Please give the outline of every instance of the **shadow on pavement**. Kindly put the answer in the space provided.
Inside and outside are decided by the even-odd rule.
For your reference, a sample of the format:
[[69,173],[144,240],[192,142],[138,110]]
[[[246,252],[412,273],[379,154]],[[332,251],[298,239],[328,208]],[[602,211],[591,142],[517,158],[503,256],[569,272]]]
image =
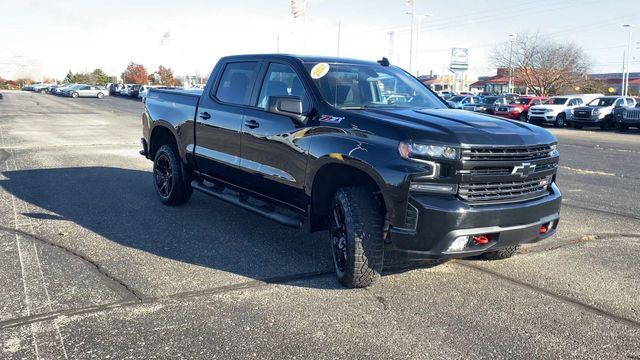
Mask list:
[[[49,221],[67,220],[93,232],[110,241],[159,256],[182,262],[216,269],[260,280],[310,272],[332,271],[333,267],[326,233],[310,234],[281,226],[259,216],[196,192],[188,204],[180,207],[168,207],[160,204],[154,190],[150,172],[110,167],[76,167],[3,172],[7,179],[0,181],[0,186],[17,197],[53,214],[32,212],[22,214],[29,217]],[[434,266],[440,262],[408,261],[389,254],[384,264],[390,269],[384,273],[396,273],[420,267]],[[328,287],[313,280],[296,282],[296,286]],[[86,248],[87,244],[78,244],[77,248]],[[332,288],[341,288],[336,280]],[[74,239],[80,243],[84,239]]]

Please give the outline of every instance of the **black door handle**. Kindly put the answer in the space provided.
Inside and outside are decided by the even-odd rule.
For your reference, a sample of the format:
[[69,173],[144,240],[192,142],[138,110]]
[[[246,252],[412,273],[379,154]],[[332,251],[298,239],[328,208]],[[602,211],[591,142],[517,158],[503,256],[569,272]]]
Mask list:
[[252,129],[257,128],[261,125],[256,121],[254,120],[244,121],[244,125]]
[[199,114],[200,118],[204,119],[202,120],[207,120],[211,118],[211,115],[207,112],[203,112]]

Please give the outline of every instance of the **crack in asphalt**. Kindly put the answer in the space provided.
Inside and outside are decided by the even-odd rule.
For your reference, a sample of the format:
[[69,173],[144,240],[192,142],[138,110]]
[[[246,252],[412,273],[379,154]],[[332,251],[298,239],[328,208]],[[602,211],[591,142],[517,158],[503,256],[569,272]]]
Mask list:
[[580,209],[584,210],[588,210],[601,213],[632,219],[636,220],[640,220],[640,216],[633,214],[624,213],[618,212],[597,208],[581,205],[576,204],[571,201],[567,202],[567,200],[563,198],[562,206],[566,206]]
[[0,231],[16,234],[29,238],[50,246],[60,249],[69,254],[80,259],[85,262],[93,266],[102,277],[108,280],[107,285],[110,289],[114,290],[124,298],[130,300],[134,300],[139,302],[143,300],[143,296],[137,291],[118,278],[108,272],[95,261],[84,255],[74,250],[55,242],[21,230],[6,227],[0,225]]
[[570,304],[596,315],[604,317],[619,323],[622,323],[635,328],[640,329],[640,322],[629,318],[612,313],[568,296],[562,295],[549,290],[499,273],[489,269],[484,268],[480,266],[465,262],[455,261],[453,264],[466,268],[478,271],[498,279],[505,281],[522,288],[546,295],[562,302]]
[[106,304],[48,312],[10,319],[0,321],[0,329],[8,329],[59,318],[65,316],[73,316],[98,313],[110,310],[128,307],[153,304],[177,300],[182,300],[202,296],[219,294],[241,290],[257,288],[273,284],[284,284],[297,281],[314,279],[333,274],[333,270],[323,270],[319,271],[300,273],[289,275],[271,277],[260,280],[252,280],[235,284],[216,287],[201,290],[181,292],[163,296],[143,298],[140,300],[133,300],[114,302]]
[[[640,233],[595,233],[597,234],[582,235],[576,238],[570,239],[565,243],[559,244],[557,245],[553,244],[549,246],[538,246],[532,249],[526,248],[522,248],[517,252],[522,255],[531,254],[552,251],[564,248],[569,246],[578,244],[590,241],[601,240],[618,237],[625,238],[635,238],[640,239]],[[559,241],[564,239],[560,238]]]

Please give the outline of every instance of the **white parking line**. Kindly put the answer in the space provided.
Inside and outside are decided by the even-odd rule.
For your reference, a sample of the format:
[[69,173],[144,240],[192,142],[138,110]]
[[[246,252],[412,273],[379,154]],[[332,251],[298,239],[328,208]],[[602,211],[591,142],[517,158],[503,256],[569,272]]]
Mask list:
[[601,171],[593,170],[589,170],[573,168],[566,166],[560,166],[560,168],[576,172],[579,174],[586,175],[610,176],[616,176],[616,174],[614,173],[610,173]]

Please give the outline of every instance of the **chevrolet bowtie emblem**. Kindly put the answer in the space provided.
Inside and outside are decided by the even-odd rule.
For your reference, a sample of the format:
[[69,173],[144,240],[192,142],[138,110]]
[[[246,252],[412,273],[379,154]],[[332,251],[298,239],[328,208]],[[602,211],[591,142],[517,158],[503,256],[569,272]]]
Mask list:
[[536,165],[535,164],[527,163],[522,163],[522,165],[515,166],[512,171],[512,175],[520,175],[520,177],[524,178],[529,176],[530,175],[535,172]]

